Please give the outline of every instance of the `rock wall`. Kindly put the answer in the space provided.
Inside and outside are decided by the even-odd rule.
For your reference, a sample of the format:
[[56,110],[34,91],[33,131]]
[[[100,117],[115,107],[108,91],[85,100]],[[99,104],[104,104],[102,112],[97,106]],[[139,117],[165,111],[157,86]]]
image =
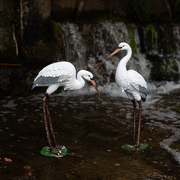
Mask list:
[[78,17],[80,17],[84,19],[95,19],[99,16],[101,17],[105,17],[109,15],[113,15],[118,16],[124,18],[126,18],[130,16],[134,18],[136,16],[140,16],[137,18],[144,18],[147,14],[147,13],[151,16],[151,20],[153,16],[154,17],[167,16],[173,17],[176,14],[180,12],[180,6],[177,2],[176,0],[125,0],[127,1],[119,0],[110,0],[112,1],[106,0],[68,0],[64,1],[60,0],[52,0],[52,18],[58,21],[63,19],[67,19],[67,18],[72,20]]
[[[21,94],[25,94],[30,92],[32,80],[37,74],[37,67],[41,68],[42,66],[46,65],[61,56],[61,52],[63,54],[64,50],[62,48],[62,37],[56,32],[54,32],[54,28],[50,20],[51,12],[51,0],[21,0],[17,1],[7,0],[0,0],[0,77],[1,75],[0,88],[1,96],[8,94],[14,95]],[[13,31],[14,29],[18,45],[19,54],[20,55],[16,56],[16,50],[15,43],[13,39]],[[15,24],[13,28],[11,21]]]
[[[4,0],[0,0],[0,59],[2,59],[2,53],[4,52],[8,52],[10,54],[15,54],[15,48],[13,38],[13,31],[12,27],[11,20],[16,19],[17,13],[17,5],[16,1],[7,0],[6,3]],[[8,56],[7,54],[6,56]]]
[[[66,49],[67,48],[61,27],[57,22],[63,22],[63,20],[70,20],[73,22],[78,22],[78,28],[86,27],[81,34],[85,39],[85,41],[91,40],[91,34],[88,27],[94,28],[97,19],[104,19],[119,20],[129,22],[134,19],[137,25],[138,24],[144,25],[144,19],[147,27],[147,19],[144,18],[149,15],[148,21],[155,20],[161,24],[161,20],[166,21],[178,20],[179,16],[180,3],[175,6],[176,0],[125,0],[127,1],[114,0],[110,1],[106,0],[47,0],[20,0],[16,1],[8,0],[0,0],[0,75],[2,80],[0,82],[0,91],[1,95],[9,93],[16,94],[24,94],[29,93],[33,79],[42,67],[54,61],[63,60],[67,58]],[[172,33],[165,32],[166,38],[164,38],[163,33],[158,33],[162,38],[164,46],[162,46],[163,51],[176,51],[175,47],[173,47],[168,35]],[[148,44],[147,42],[153,43],[152,39],[141,39],[142,48],[141,49],[143,52],[143,44]],[[15,42],[13,38],[13,31],[17,40],[19,55],[16,56],[16,50]],[[178,72],[177,66],[173,68],[173,60],[166,57],[168,62],[172,65],[172,69],[175,69],[175,73]],[[152,57],[152,62],[159,65],[159,57],[156,56]],[[149,26],[150,30],[147,29],[151,35],[146,37],[153,37],[154,29]],[[157,77],[158,69],[156,69],[157,73],[154,70],[153,78]],[[171,44],[170,48],[165,45],[169,43]],[[152,46],[147,47],[151,51]],[[86,34],[90,34],[87,38],[86,39]],[[72,58],[74,52],[72,48]],[[177,74],[175,79],[179,78]],[[171,28],[167,25],[169,30]],[[165,80],[169,78],[168,76]]]
[[20,0],[20,40],[21,52],[27,62],[41,61],[45,59],[50,55],[46,53],[49,45],[51,43],[47,43],[47,37],[45,23],[50,19],[51,11],[51,1],[49,0],[43,1],[45,0]]
[[[130,14],[132,10],[132,6],[134,6],[135,10],[140,11],[142,10],[140,8],[148,8],[151,13],[157,16],[159,16],[163,14],[168,12],[168,10],[164,2],[164,0],[153,0],[149,1],[151,3],[143,3],[148,1],[145,0],[138,0],[133,2],[133,0],[128,0],[124,1],[120,0],[110,0],[112,1],[106,0],[68,0],[64,1],[60,0],[52,0],[52,15],[53,19],[60,20],[69,18],[70,19],[75,19],[75,17],[80,16],[84,16],[84,18],[88,18],[92,19],[97,17],[98,16],[102,16],[102,17],[109,14],[117,15],[121,17],[126,17]],[[147,5],[147,7],[142,6]],[[173,4],[173,0],[171,3]]]
[[150,16],[148,20],[153,19],[157,20],[157,17],[161,17],[160,20],[168,16],[169,19],[174,17],[178,18],[178,14],[180,11],[180,4],[175,4],[176,0],[128,0],[124,1],[114,0],[110,1],[106,0],[57,0],[20,0],[16,1],[6,0],[0,0],[0,61],[5,60],[9,60],[20,61],[15,56],[16,47],[12,36],[13,32],[12,23],[13,19],[15,22],[15,34],[17,39],[20,56],[21,59],[26,62],[49,61],[48,59],[53,59],[63,55],[63,48],[60,33],[55,33],[55,39],[54,34],[50,28],[49,20],[57,21],[68,20],[78,20],[79,18],[84,20],[95,20],[98,18],[109,18],[116,19],[117,17],[123,21],[135,20],[139,23],[147,16]]

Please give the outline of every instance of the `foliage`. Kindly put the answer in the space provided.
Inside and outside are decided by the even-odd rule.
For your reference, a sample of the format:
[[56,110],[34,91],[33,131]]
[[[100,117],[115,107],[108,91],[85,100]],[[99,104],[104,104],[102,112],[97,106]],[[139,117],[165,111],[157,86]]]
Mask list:
[[104,13],[106,14],[102,14],[100,15],[87,17],[83,15],[80,15],[74,18],[73,20],[76,21],[92,21],[90,22],[105,20],[119,21],[123,21],[126,19],[117,15],[110,13]]
[[149,24],[151,25],[147,25],[145,30],[146,38],[148,46],[152,48],[151,50],[157,50],[157,34],[155,29],[153,25]]
[[149,34],[150,33],[153,37],[155,34],[155,30],[153,26],[152,25],[148,25],[146,28],[145,32],[147,33],[145,34]]
[[175,7],[177,7],[180,2],[180,0],[176,0],[175,3]]
[[133,53],[137,53],[136,44],[134,36],[134,31],[133,27],[132,27],[129,32],[130,43],[130,47],[131,45],[132,51]]
[[55,35],[61,35],[61,29],[58,23],[52,20],[49,20],[47,24],[47,29],[49,33],[53,33]]
[[130,14],[133,20],[137,20],[144,21],[148,19],[149,17],[149,15],[150,13],[148,8],[149,0],[133,0],[131,4]]
[[15,30],[15,25],[17,24],[17,20],[15,18],[11,17],[10,20],[10,22],[12,25],[13,30]]
[[176,77],[178,73],[178,68],[177,64],[174,60],[173,58],[165,58],[167,59],[163,59],[165,60],[161,62],[160,71],[164,79],[170,80],[170,81],[176,78]]

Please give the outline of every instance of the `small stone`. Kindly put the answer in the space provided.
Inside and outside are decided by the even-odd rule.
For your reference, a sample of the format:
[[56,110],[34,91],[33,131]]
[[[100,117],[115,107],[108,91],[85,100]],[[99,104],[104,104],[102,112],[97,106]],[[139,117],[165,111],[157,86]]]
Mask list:
[[116,167],[120,166],[120,164],[116,163],[115,165]]

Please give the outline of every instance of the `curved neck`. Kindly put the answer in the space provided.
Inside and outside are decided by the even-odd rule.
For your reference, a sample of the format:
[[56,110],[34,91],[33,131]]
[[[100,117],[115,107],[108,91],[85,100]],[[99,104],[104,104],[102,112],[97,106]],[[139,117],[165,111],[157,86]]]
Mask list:
[[127,63],[130,59],[132,55],[132,51],[130,47],[128,50],[127,48],[127,52],[126,56],[123,57],[119,63],[117,68],[121,68],[121,71],[122,69],[127,71],[126,67]]
[[75,82],[75,87],[76,89],[80,89],[85,85],[85,81],[82,76],[83,74],[83,70],[80,70],[77,74],[77,78]]

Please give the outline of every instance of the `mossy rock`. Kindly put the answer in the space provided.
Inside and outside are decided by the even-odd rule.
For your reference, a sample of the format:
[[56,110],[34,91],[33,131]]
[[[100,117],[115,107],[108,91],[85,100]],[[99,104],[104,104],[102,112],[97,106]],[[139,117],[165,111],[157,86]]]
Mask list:
[[157,55],[150,55],[146,57],[150,60],[153,65],[151,71],[151,79],[153,80],[160,81],[164,80],[173,81],[177,81],[179,78],[178,63],[171,57],[161,57]]

